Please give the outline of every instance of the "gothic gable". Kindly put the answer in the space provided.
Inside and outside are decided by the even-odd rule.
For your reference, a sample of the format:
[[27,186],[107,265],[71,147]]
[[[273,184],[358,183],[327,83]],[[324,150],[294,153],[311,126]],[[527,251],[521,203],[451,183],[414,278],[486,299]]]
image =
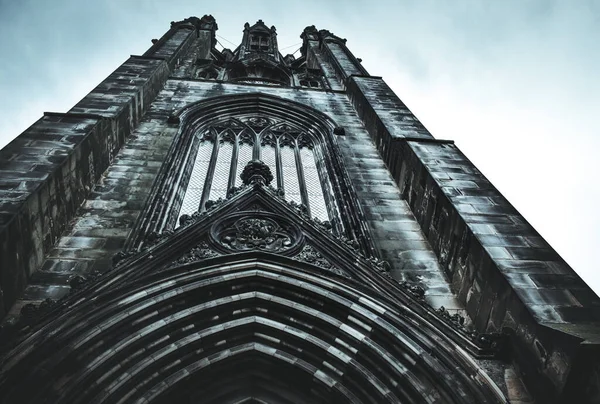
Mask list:
[[125,253],[119,262],[119,268],[125,268],[132,264],[152,258],[154,268],[165,268],[176,265],[204,260],[218,256],[252,252],[287,256],[317,267],[325,274],[341,276],[349,278],[351,274],[332,263],[344,263],[351,266],[361,262],[364,268],[371,265],[378,270],[385,270],[384,263],[374,259],[366,259],[356,249],[357,243],[334,235],[329,222],[309,218],[304,205],[286,201],[277,190],[269,185],[273,177],[266,165],[259,161],[251,161],[246,168],[257,170],[264,169],[258,177],[262,179],[257,184],[254,179],[247,178],[249,170],[244,170],[246,184],[229,194],[228,198],[215,201],[208,201],[206,210],[189,215],[183,215],[180,219],[180,225],[176,230],[150,235],[143,246],[143,251],[137,254]]

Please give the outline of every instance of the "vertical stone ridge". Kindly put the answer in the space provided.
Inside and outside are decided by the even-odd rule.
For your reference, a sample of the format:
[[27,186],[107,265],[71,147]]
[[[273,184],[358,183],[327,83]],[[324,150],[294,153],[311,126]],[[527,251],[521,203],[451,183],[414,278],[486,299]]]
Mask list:
[[[44,257],[53,247],[104,172],[112,163],[115,156],[139,122],[166,81],[171,71],[188,48],[195,31],[186,27],[177,27],[166,34],[163,41],[152,47],[146,58],[131,57],[65,114],[48,113],[0,151],[0,245],[3,263],[0,273],[0,316],[4,317],[44,261]],[[68,286],[56,285],[48,297],[56,297],[68,291]]]

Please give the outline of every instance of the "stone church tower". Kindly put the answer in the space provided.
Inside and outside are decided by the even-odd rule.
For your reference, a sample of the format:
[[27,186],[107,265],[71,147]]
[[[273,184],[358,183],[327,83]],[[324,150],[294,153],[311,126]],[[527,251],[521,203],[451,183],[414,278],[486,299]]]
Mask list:
[[600,403],[600,300],[455,146],[452,141],[435,139],[379,76],[371,76],[337,35],[311,26],[303,30],[301,58],[279,53],[276,29],[261,22],[245,25],[240,45],[234,50],[215,48],[217,24],[211,15],[172,23],[171,28],[144,53],[128,59],[67,113],[47,113],[0,152],[0,311],[4,320],[0,333],[0,403]]

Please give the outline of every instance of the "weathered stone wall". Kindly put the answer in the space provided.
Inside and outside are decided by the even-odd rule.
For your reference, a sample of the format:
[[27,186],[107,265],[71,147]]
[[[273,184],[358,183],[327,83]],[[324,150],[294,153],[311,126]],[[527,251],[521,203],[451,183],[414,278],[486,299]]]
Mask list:
[[342,91],[346,88],[342,84],[342,82],[336,74],[335,68],[327,61],[323,51],[320,46],[318,41],[311,41],[313,40],[307,42],[307,60],[311,61],[310,67],[315,68],[319,68],[321,69],[326,80],[332,90],[337,90]]
[[596,378],[583,377],[598,367],[590,358],[597,358],[600,351],[600,300],[595,294],[451,142],[435,139],[382,80],[376,77],[350,76],[347,80],[348,96],[365,125],[406,201],[433,249],[460,302],[465,305],[476,329],[483,332],[505,332],[512,336],[513,358],[538,399],[544,402],[567,400],[586,391],[590,401],[598,394],[600,383]]
[[260,91],[304,104],[327,114],[345,129],[346,135],[338,138],[346,166],[357,192],[376,246],[384,259],[391,263],[395,278],[416,282],[427,290],[426,299],[436,307],[442,305],[451,310],[460,310],[461,306],[453,296],[435,255],[425,238],[407,204],[402,200],[397,187],[377,152],[365,128],[345,95],[340,93],[236,84],[228,84],[203,81],[169,80],[164,89],[152,104],[144,118],[86,202],[73,226],[49,254],[44,266],[26,292],[19,306],[28,302],[42,300],[46,297],[58,297],[68,291],[67,280],[73,273],[85,275],[94,270],[105,271],[110,265],[110,259],[121,247],[141,209],[177,128],[166,123],[170,112],[196,101],[211,97]]
[[52,247],[91,188],[109,162],[105,152],[110,125],[97,117],[72,114],[47,114],[0,151],[0,258],[0,284],[2,293],[1,312],[3,316],[22,291],[32,273],[38,269],[44,258],[44,254]]
[[[397,279],[414,281],[424,287],[428,301],[436,307],[443,305],[452,311],[462,308],[454,298],[434,253],[424,238],[421,230],[406,202],[402,200],[399,191],[377,151],[366,129],[345,94],[339,93],[262,86],[242,85],[196,81],[172,80],[167,83],[164,94],[172,94],[164,103],[178,109],[198,100],[225,95],[258,92],[274,95],[297,102],[327,114],[341,126],[345,128],[346,135],[337,138],[343,154],[344,162],[357,193],[366,217],[368,226],[374,237],[374,242],[383,257],[391,263],[394,275]],[[160,97],[157,101],[162,103],[164,98]]]
[[[0,309],[2,316],[12,306],[11,314],[17,314],[22,304],[60,297],[69,291],[68,278],[110,268],[112,256],[122,248],[145,202],[178,127],[166,122],[172,111],[208,97],[257,92],[278,96],[317,109],[330,117],[346,130],[337,140],[378,251],[391,264],[393,277],[423,285],[428,303],[454,310],[466,310],[479,331],[504,331],[512,335],[512,356],[540,402],[555,402],[584,392],[589,402],[600,395],[598,377],[600,300],[479,172],[451,142],[435,140],[381,78],[364,76],[352,58],[341,64],[340,59],[353,57],[343,48],[332,50],[311,40],[308,52],[321,66],[334,91],[322,91],[197,80],[167,79],[179,65],[190,66],[211,36],[205,31],[200,39],[193,28],[183,25],[174,27],[142,57],[132,57],[66,114],[48,114],[0,152],[0,288],[3,293]],[[28,282],[28,286],[17,304],[13,304]]]
[[143,55],[147,57],[153,57],[166,60],[170,69],[173,70],[187,55],[189,47],[196,35],[194,27],[190,25],[179,25],[172,28]]
[[348,79],[348,96],[364,124],[368,129],[381,155],[387,158],[395,139],[415,138],[432,139],[434,138],[407,107],[380,77],[363,77],[353,76]]
[[388,154],[387,163],[397,184],[437,255],[459,299],[463,302],[477,329],[481,331],[509,333],[512,337],[513,355],[522,373],[537,397],[545,402],[556,402],[557,397],[572,397],[575,392],[572,386],[579,377],[582,368],[588,367],[590,355],[581,356],[581,350],[585,348],[593,357],[600,351],[600,300],[595,294],[451,142],[407,141],[398,139]]
[[345,82],[347,78],[353,75],[361,75],[366,74],[366,71],[362,68],[357,60],[351,53],[347,51],[346,47],[338,40],[325,39],[322,44],[322,47],[327,55],[329,55],[328,59],[338,73],[340,80]]
[[[79,264],[43,262],[44,258],[50,251],[76,215],[77,209],[90,194],[91,189],[112,162],[114,157],[160,90],[169,75],[169,64],[176,60],[179,52],[193,37],[193,30],[181,29],[153,47],[160,57],[132,57],[121,66],[66,114],[47,114],[0,151],[0,252],[0,289],[1,295],[0,314],[3,318],[30,281],[41,283],[32,285],[22,297],[27,300],[40,300],[47,297],[58,297],[67,291],[69,287],[48,280],[53,277],[40,273],[33,278],[34,274],[42,265],[52,273],[58,267],[68,272]],[[106,247],[106,240],[90,240],[66,239],[58,241],[58,248],[79,246],[99,248]],[[69,258],[69,253],[55,253],[52,258]],[[19,309],[17,304],[12,313]]]

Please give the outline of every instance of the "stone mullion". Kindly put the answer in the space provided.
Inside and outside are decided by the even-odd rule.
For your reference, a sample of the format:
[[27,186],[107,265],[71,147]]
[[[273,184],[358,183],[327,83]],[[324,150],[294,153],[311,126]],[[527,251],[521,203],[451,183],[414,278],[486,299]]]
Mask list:
[[220,146],[221,136],[216,134],[214,131],[213,136],[213,149],[209,165],[203,190],[202,195],[201,201],[199,207],[199,211],[205,211],[205,204],[209,197],[215,170],[216,166],[217,159]]
[[261,136],[259,135],[255,135],[252,157],[253,160],[260,160],[261,158],[261,140],[260,142]]
[[304,175],[303,167],[301,159],[300,150],[297,140],[296,140],[294,149],[296,165],[298,179],[301,196],[302,203],[306,206],[309,217],[311,217],[310,207],[306,185]]
[[237,135],[233,137],[233,147],[231,160],[230,167],[228,182],[228,191],[234,187],[235,187],[236,176],[238,160],[239,152],[239,137],[243,131]]
[[279,142],[279,138],[275,138],[275,160],[276,164],[277,184],[277,188],[282,190],[285,196],[285,193],[283,175],[280,146]]

